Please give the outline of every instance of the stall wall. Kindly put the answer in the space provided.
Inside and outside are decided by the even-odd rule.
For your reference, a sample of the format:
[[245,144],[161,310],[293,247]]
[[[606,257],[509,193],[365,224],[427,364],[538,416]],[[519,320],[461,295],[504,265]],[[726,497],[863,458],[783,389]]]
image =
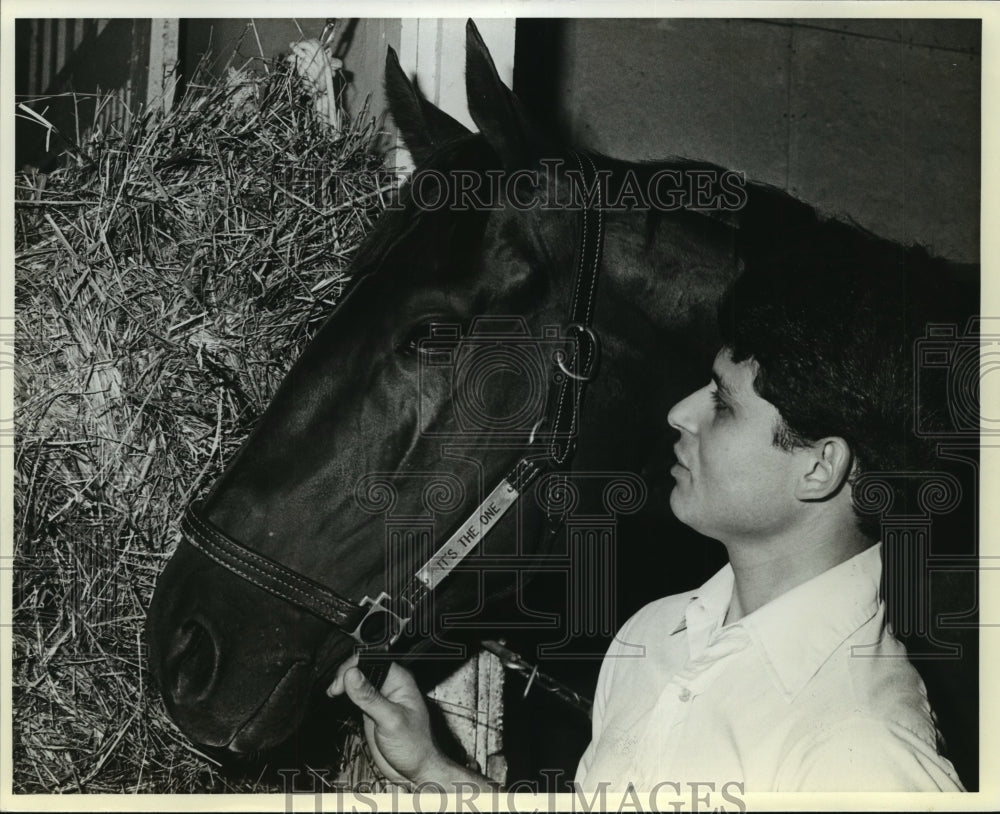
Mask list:
[[[705,159],[746,172],[748,177],[781,187],[829,213],[843,214],[885,237],[924,244],[955,261],[978,262],[979,226],[981,23],[977,20],[816,20],[582,19],[553,22],[520,21],[523,27],[547,27],[542,37],[556,54],[542,58],[518,55],[518,87],[577,144],[628,159],[659,159],[673,154]],[[540,94],[536,87],[547,81],[552,87]]]

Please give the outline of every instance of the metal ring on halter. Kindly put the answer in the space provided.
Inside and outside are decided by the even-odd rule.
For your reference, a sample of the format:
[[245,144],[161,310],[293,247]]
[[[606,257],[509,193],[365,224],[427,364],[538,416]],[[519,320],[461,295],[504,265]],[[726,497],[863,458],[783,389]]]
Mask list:
[[591,344],[591,355],[585,372],[581,374],[568,369],[565,364],[565,354],[557,352],[554,357],[557,366],[563,374],[574,380],[582,382],[590,382],[594,377],[596,367],[595,363],[599,349],[599,341],[595,332],[590,328],[579,323],[573,323],[568,326],[568,330],[576,330],[587,336]]
[[528,442],[527,442],[529,446],[535,443],[536,436],[541,426],[547,422],[547,418],[542,417],[534,424],[529,435]]
[[391,646],[399,639],[413,615],[403,617],[388,606],[392,600],[389,594],[383,591],[374,600],[367,596],[361,602],[361,606],[370,606],[367,612],[355,629],[349,634],[361,645],[367,647]]

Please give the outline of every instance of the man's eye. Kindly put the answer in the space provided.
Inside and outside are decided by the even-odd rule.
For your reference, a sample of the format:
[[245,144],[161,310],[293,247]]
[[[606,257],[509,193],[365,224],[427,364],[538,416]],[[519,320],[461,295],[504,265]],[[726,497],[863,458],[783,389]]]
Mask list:
[[714,409],[716,413],[720,413],[728,411],[730,409],[728,404],[722,399],[717,391],[713,390],[711,393]]

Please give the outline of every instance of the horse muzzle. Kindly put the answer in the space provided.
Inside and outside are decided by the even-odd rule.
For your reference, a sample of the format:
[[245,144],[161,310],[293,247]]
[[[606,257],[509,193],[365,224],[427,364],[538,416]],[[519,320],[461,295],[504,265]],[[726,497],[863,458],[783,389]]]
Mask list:
[[[147,617],[146,631],[152,675],[162,694],[167,712],[184,734],[196,744],[234,755],[268,749],[291,737],[305,714],[318,678],[315,653],[329,649],[330,626],[221,569],[191,547],[182,545],[161,574]],[[352,642],[344,637],[342,661],[350,655]]]

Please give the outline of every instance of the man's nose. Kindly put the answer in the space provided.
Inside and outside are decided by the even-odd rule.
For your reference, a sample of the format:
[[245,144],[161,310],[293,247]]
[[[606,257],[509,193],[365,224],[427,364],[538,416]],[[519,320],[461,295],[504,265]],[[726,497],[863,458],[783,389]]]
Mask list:
[[668,423],[675,429],[691,433],[695,432],[697,425],[697,397],[703,390],[699,390],[692,393],[674,405],[668,412]]

